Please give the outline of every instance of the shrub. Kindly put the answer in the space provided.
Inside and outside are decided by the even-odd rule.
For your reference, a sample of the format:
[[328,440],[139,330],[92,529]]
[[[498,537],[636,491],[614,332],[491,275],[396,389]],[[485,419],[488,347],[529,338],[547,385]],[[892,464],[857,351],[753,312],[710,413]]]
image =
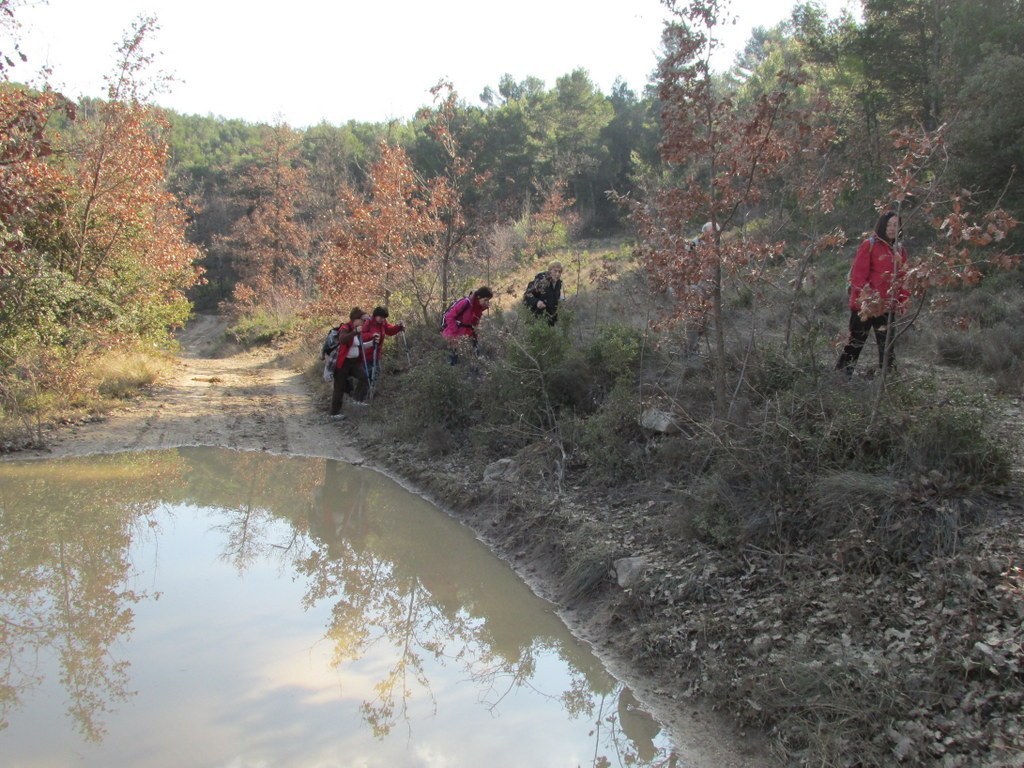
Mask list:
[[[388,424],[395,437],[416,442],[427,430],[460,433],[479,421],[476,386],[470,366],[463,364],[452,366],[439,357],[432,360],[425,361],[410,369],[403,381],[403,395],[394,407],[394,416]],[[444,441],[435,441],[442,450],[453,445]]]
[[262,311],[257,311],[252,314],[242,316],[226,332],[229,338],[246,349],[258,346],[267,346],[282,338],[287,337],[296,326],[296,320],[294,316],[283,316],[273,313]]
[[938,358],[943,363],[969,369],[978,367],[981,360],[981,351],[977,334],[969,334],[955,330],[951,330],[938,334],[935,342]]
[[912,562],[950,551],[973,518],[974,503],[968,494],[1003,485],[1010,478],[1007,450],[992,437],[983,403],[965,397],[940,399],[929,380],[891,385],[880,402],[876,387],[838,385],[795,374],[787,388],[764,400],[745,426],[711,422],[688,443],[688,458],[674,439],[654,454],[662,462],[674,459],[677,465],[675,484],[683,489],[678,510],[679,523],[716,547],[733,549],[752,544],[764,550],[785,552],[808,546],[824,548],[823,554],[840,556],[844,564],[870,568]]
[[968,291],[957,292],[952,298],[952,304],[947,313],[959,317],[963,325],[965,320],[972,327],[981,329],[990,328],[1006,320],[1010,310],[1009,306],[998,298],[997,294],[992,291],[992,284],[987,283]]
[[993,374],[1019,373],[1024,359],[1024,340],[1020,332],[1021,323],[1024,322],[1024,315],[1011,321],[999,324],[986,333],[979,349],[980,363],[982,368],[986,373]]
[[586,476],[599,485],[611,485],[635,481],[638,474],[645,474],[644,462],[646,443],[646,438],[640,426],[640,403],[632,380],[624,376],[619,378],[615,386],[598,411],[587,419],[582,428],[580,443],[586,458]]
[[585,353],[587,362],[596,369],[595,376],[613,382],[623,377],[635,377],[641,350],[641,341],[636,329],[623,325],[605,325],[598,328],[594,338],[588,345]]
[[936,405],[917,415],[911,424],[901,432],[899,445],[901,456],[898,465],[908,475],[934,473],[940,473],[953,485],[960,488],[970,488],[1003,484],[1009,480],[1010,464],[1006,451],[992,436],[983,404],[945,402]]
[[806,368],[800,368],[785,356],[779,348],[766,344],[758,350],[757,358],[754,365],[748,368],[748,380],[752,388],[764,397],[799,386],[799,380],[807,375]]
[[88,356],[81,349],[79,359],[63,350],[36,344],[27,344],[0,371],[0,441],[13,444],[27,442],[36,445],[43,445],[42,427],[45,422],[81,405],[91,392],[88,382],[86,361]]

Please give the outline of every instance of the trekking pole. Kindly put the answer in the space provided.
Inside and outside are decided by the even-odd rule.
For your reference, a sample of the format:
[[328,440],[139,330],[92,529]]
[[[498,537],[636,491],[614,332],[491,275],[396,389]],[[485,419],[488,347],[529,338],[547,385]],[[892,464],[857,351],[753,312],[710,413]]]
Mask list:
[[381,362],[383,335],[374,349],[372,373],[372,377],[374,377],[370,380],[375,382],[382,372]]
[[401,332],[404,347],[407,358],[407,363],[411,368],[411,358],[407,341],[406,334],[404,328]]
[[364,347],[366,347],[360,338],[360,357],[363,365],[364,375],[366,376],[368,385],[368,392],[367,397],[368,401],[372,401],[373,393],[373,381],[370,375],[369,367],[366,359]]
[[377,375],[377,354],[380,349],[380,344],[384,337],[382,333],[380,337],[374,340],[373,353],[374,364],[372,370],[367,359],[367,355],[362,355],[362,369],[367,375],[367,382],[369,385],[367,393],[367,402],[373,402],[374,396],[374,389],[375,379]]
[[374,391],[374,381],[370,374],[370,370],[364,357],[363,364],[364,372],[367,378],[368,385],[367,396],[367,402],[372,402]]

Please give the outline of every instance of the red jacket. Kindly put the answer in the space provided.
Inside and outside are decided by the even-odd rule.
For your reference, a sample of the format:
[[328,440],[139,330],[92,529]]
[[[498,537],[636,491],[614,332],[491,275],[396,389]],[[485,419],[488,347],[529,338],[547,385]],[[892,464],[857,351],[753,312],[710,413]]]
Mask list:
[[[865,287],[869,286],[879,293],[889,309],[896,309],[904,305],[909,297],[909,292],[902,284],[902,279],[906,271],[907,255],[905,248],[901,247],[898,255],[894,254],[892,246],[884,240],[874,235],[861,242],[851,266],[849,281],[850,283],[849,308],[858,312],[861,308],[861,293]],[[897,286],[896,296],[889,296],[895,279]]]
[[363,323],[363,329],[362,333],[354,329],[351,321],[342,324],[338,327],[339,335],[339,345],[337,358],[335,366],[335,370],[340,369],[347,357],[353,343],[356,343],[356,337],[359,336],[364,346],[364,355],[367,355],[366,344],[372,344],[372,332],[367,334],[365,330],[367,323]]
[[404,330],[404,325],[388,323],[385,319],[381,318],[371,317],[371,319],[365,322],[362,328],[364,339],[368,333],[371,338],[374,333],[380,333],[380,341],[373,347],[365,347],[363,352],[365,360],[371,363],[375,360],[380,362],[383,352],[383,341],[386,336],[394,336]]
[[480,302],[476,296],[470,295],[458,300],[445,315],[445,321],[441,336],[446,339],[455,339],[465,337],[472,337],[476,335],[475,327],[479,322],[486,308]]

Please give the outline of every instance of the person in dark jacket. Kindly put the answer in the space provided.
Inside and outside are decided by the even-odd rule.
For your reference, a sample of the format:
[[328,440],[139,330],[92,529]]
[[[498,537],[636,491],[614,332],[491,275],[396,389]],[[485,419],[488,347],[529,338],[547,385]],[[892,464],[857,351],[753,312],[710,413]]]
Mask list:
[[538,274],[530,282],[524,294],[523,302],[531,311],[535,317],[545,317],[550,325],[554,325],[557,320],[558,305],[562,295],[562,281],[563,265],[556,261],[550,264],[547,271]]
[[894,365],[893,349],[895,316],[904,312],[909,293],[902,285],[902,277],[906,273],[908,257],[905,249],[901,244],[901,222],[897,213],[890,211],[881,215],[876,224],[873,234],[860,244],[851,267],[849,281],[849,339],[838,359],[835,368],[850,377],[870,332],[873,331],[878,345],[879,368]]

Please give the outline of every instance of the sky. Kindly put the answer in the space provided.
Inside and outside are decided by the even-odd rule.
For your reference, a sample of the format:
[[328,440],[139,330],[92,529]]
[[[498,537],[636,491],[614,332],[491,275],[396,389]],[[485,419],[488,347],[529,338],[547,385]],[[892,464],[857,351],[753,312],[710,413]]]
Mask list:
[[[50,68],[49,83],[69,97],[105,97],[104,76],[114,68],[117,46],[139,15],[156,16],[159,26],[146,49],[156,55],[155,70],[174,77],[169,90],[155,97],[156,103],[181,113],[243,119],[249,122],[286,123],[297,129],[321,123],[403,121],[431,103],[430,88],[442,79],[450,81],[462,100],[474,105],[486,85],[495,89],[506,72],[517,81],[536,76],[551,89],[558,77],[582,67],[598,89],[607,95],[618,78],[640,94],[655,69],[662,26],[668,15],[661,0],[515,0],[507,3],[482,0],[293,0],[278,3],[227,0],[24,0],[16,10],[22,51],[30,60],[11,71],[12,80],[29,81],[41,66]],[[730,11],[738,20],[724,35],[726,46],[718,61],[723,70],[743,47],[753,26],[771,26],[788,17],[793,4],[786,0],[733,0]],[[857,13],[857,0],[824,0],[822,4],[833,17],[846,7]]]

